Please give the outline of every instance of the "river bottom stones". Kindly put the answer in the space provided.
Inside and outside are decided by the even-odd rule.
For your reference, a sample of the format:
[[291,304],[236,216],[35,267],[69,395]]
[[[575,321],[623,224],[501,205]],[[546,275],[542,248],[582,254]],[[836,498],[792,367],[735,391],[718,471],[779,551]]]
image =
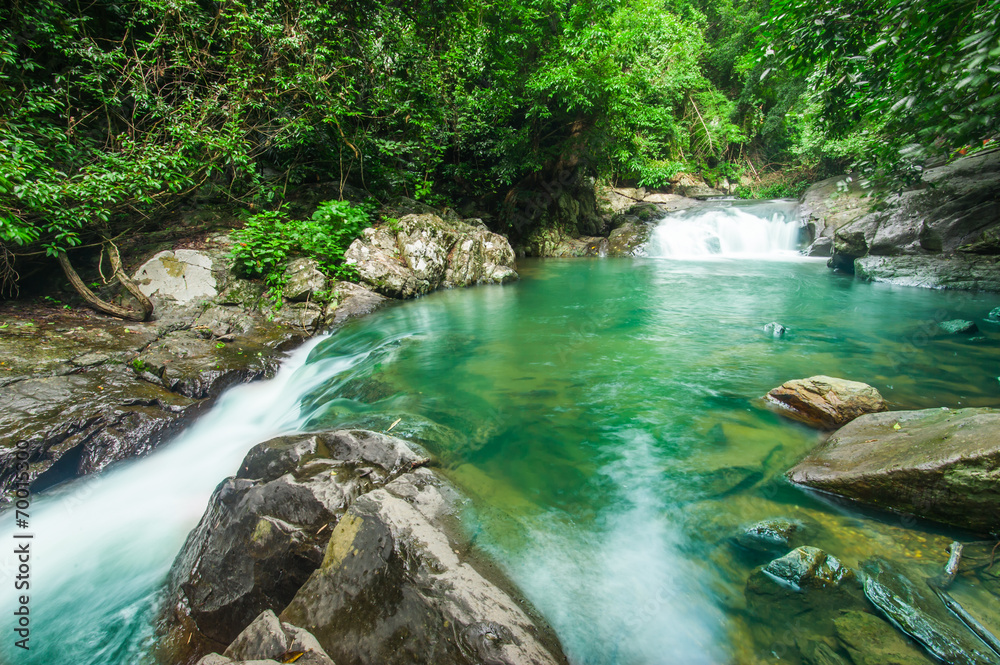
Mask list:
[[944,662],[954,665],[997,665],[1000,661],[1000,655],[996,654],[974,635],[936,598],[929,586],[916,584],[904,576],[888,561],[880,557],[874,557],[860,565],[865,574],[864,587],[865,595],[892,623],[921,644],[932,654]]

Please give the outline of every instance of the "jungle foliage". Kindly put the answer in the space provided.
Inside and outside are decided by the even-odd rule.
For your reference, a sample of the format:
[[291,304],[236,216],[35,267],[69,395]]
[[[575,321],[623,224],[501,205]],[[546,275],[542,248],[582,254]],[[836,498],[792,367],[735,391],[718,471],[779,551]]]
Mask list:
[[930,151],[968,150],[993,136],[999,102],[1000,0],[571,0],[362,0],[330,3],[325,0],[14,0],[0,10],[0,265],[14,254],[46,253],[55,256],[159,221],[186,196],[221,199],[251,210],[274,210],[292,188],[309,181],[340,181],[381,197],[403,194],[434,204],[503,194],[533,176],[567,164],[606,179],[661,186],[683,171],[759,181],[766,170],[797,169],[794,183],[824,167],[855,164],[894,172]]

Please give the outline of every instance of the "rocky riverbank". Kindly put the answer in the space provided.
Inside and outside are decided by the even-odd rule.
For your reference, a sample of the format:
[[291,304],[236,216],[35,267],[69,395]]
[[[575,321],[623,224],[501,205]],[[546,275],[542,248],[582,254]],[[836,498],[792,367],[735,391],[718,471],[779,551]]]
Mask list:
[[808,252],[813,255],[832,255],[829,264],[832,268],[857,275],[860,279],[931,288],[1000,291],[1000,185],[1000,150],[957,159],[951,163],[926,170],[918,186],[879,199],[856,179],[845,177],[830,179],[812,186],[803,196],[802,217],[815,239]]
[[280,304],[267,299],[263,282],[239,278],[231,266],[232,240],[226,232],[179,243],[155,254],[138,267],[133,278],[156,305],[152,321],[127,322],[81,310],[34,303],[3,302],[0,334],[0,460],[0,494],[7,496],[15,481],[37,491],[76,476],[97,472],[120,460],[146,454],[200,414],[228,386],[273,375],[285,352],[306,338],[378,309],[396,298],[416,297],[435,289],[516,280],[513,251],[504,237],[488,232],[479,220],[443,220],[435,214],[405,215],[389,227],[370,229],[348,249],[348,256],[357,266],[363,283],[328,282],[312,260],[290,260]]

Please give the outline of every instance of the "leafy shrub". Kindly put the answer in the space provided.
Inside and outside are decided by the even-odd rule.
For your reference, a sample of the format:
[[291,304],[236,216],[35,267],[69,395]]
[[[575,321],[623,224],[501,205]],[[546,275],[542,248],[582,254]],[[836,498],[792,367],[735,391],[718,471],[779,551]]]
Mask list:
[[277,298],[284,283],[284,265],[290,257],[301,256],[315,259],[319,264],[320,270],[330,277],[338,279],[356,279],[357,273],[354,267],[343,263],[344,253],[354,239],[369,225],[370,215],[366,206],[353,206],[347,201],[329,201],[320,204],[309,220],[290,219],[284,209],[259,213],[248,218],[243,229],[233,233],[235,244],[232,254],[236,270],[246,276],[263,278],[272,293],[272,298]]

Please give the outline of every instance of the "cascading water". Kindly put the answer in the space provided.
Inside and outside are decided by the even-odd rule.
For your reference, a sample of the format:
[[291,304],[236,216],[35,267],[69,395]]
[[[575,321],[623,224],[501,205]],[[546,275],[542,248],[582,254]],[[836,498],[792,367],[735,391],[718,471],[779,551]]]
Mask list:
[[701,259],[716,257],[762,258],[794,255],[798,247],[801,226],[798,221],[796,201],[788,200],[740,202],[733,201],[718,202],[668,214],[655,229],[646,246],[646,255],[654,258]]
[[[285,362],[274,380],[237,387],[224,395],[215,407],[176,440],[145,458],[125,463],[98,475],[63,485],[34,498],[30,508],[31,546],[31,631],[28,652],[15,647],[6,630],[0,643],[0,662],[46,665],[57,663],[104,665],[148,662],[157,597],[173,560],[189,532],[204,511],[212,491],[223,478],[234,473],[248,450],[256,443],[295,429],[300,423],[300,395],[358,361],[365,354],[341,356],[306,365],[306,359],[319,338],[299,349]],[[14,571],[10,557],[1,558],[0,587],[14,590]],[[12,544],[14,522],[9,513],[1,514],[0,543]],[[14,593],[0,594],[0,617],[12,617]]]

